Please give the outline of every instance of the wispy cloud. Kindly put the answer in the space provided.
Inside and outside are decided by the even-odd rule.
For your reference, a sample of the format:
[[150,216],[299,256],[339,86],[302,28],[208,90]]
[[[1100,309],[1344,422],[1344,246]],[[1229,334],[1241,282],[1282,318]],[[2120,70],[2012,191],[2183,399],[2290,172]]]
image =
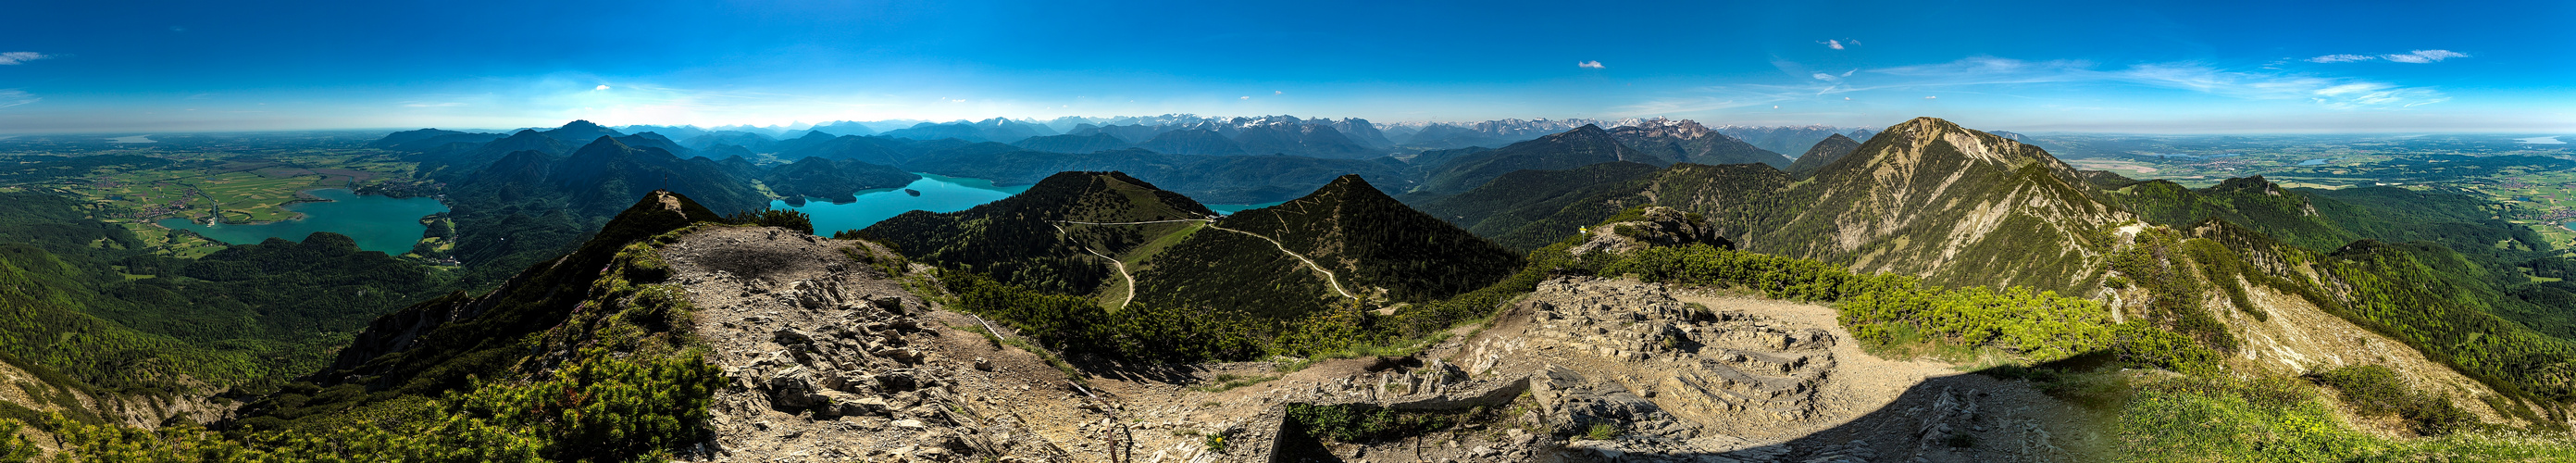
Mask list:
[[17,89],[0,89],[0,108],[5,108],[29,104],[37,102],[41,100],[41,98],[27,92]]
[[2382,60],[2393,62],[2420,64],[2438,62],[2453,58],[2466,58],[2472,56],[2464,53],[2437,49],[2435,50],[2415,50],[2408,53],[2372,55],[2344,54],[2323,55],[2303,60],[2314,63],[2337,63]]
[[[2449,97],[2432,88],[2352,78],[2290,73],[2271,70],[2237,70],[2190,62],[2137,64],[2116,69],[2081,60],[2028,61],[1994,57],[1974,57],[1946,63],[1859,70],[1837,76],[1815,71],[1799,84],[1743,84],[1703,87],[1694,95],[1672,97],[1622,108],[1624,113],[1654,115],[1770,105],[1783,102],[1811,100],[1848,93],[1876,91],[1936,91],[1960,92],[1988,86],[2121,85],[2176,89],[2250,100],[2304,100],[2326,108],[2342,110],[2405,108],[2449,101]],[[1997,92],[2006,95],[2028,92]]]
[[2336,63],[2345,62],[2364,61],[2377,59],[2377,57],[2369,55],[2338,54],[2320,56],[2307,59],[2306,61],[2317,63]]
[[1821,42],[1829,48],[1835,50],[1842,50],[1846,49],[1846,46],[1838,40],[1828,40],[1824,42]]
[[1591,69],[1603,69],[1607,66],[1596,60],[1594,61],[1584,61],[1578,62],[1577,66],[1580,68]]
[[466,106],[468,103],[458,102],[426,102],[414,101],[412,102],[404,102],[401,106],[407,107],[420,108],[445,107],[453,107]]
[[21,51],[19,52],[8,52],[0,53],[0,65],[15,65],[23,63],[53,57],[42,53]]
[[2450,100],[2435,89],[2359,79],[2264,71],[2238,71],[2192,62],[2138,64],[2121,69],[2103,70],[2083,61],[2027,62],[2000,58],[1982,57],[1946,64],[1895,68],[1873,71],[1914,78],[1915,84],[1896,83],[1891,86],[1955,86],[1997,83],[2119,83],[2196,91],[2229,97],[2258,100],[2282,100],[2303,99],[2334,109],[2408,107]]
[[2447,50],[2417,50],[2410,53],[2385,55],[2381,58],[2391,61],[2409,63],[2424,63],[2437,62],[2451,58],[2465,58],[2471,56],[2466,54]]

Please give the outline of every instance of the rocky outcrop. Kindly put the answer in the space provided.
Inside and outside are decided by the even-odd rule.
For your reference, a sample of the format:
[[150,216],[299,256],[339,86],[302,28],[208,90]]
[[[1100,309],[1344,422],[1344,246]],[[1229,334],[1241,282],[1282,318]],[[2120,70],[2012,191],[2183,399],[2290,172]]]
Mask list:
[[966,389],[996,389],[978,368],[991,369],[987,359],[947,356],[937,342],[945,325],[926,318],[934,307],[905,289],[874,263],[897,262],[891,252],[864,243],[828,240],[774,228],[713,227],[691,235],[661,250],[698,309],[698,330],[711,352],[708,357],[734,381],[710,405],[714,438],[683,456],[693,460],[779,461],[832,461],[901,458],[923,461],[990,461],[1004,457],[1041,461],[1063,460],[1066,453],[1011,416],[981,413]]
[[1570,254],[1578,256],[1598,251],[1620,253],[1658,246],[1681,246],[1693,244],[1707,244],[1726,249],[1734,249],[1733,243],[1717,234],[1716,229],[1703,218],[1668,207],[1649,206],[1642,209],[1640,219],[1613,222],[1585,228],[1585,232],[1590,235],[1588,241],[1568,250]]

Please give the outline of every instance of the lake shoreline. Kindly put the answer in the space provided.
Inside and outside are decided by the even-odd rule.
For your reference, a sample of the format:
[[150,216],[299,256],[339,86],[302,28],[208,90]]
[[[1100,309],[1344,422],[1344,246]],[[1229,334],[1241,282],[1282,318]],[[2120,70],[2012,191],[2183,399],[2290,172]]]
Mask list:
[[[185,232],[229,246],[257,243],[272,238],[300,241],[314,233],[327,232],[348,236],[360,242],[361,249],[395,255],[407,253],[429,234],[428,227],[421,219],[454,210],[441,198],[396,198],[384,195],[364,195],[344,186],[298,190],[296,200],[283,203],[281,207],[297,206],[334,208],[330,210],[308,210],[286,209],[295,215],[290,219],[240,223],[224,222],[220,208],[214,212],[215,224],[207,225],[195,217],[171,217],[141,221],[174,233]],[[423,212],[400,217],[378,216],[388,214],[402,214],[413,211]],[[355,209],[341,210],[332,205],[344,203]],[[385,204],[356,204],[356,202],[385,202]],[[340,193],[321,193],[337,189]],[[316,213],[332,215],[325,218]]]

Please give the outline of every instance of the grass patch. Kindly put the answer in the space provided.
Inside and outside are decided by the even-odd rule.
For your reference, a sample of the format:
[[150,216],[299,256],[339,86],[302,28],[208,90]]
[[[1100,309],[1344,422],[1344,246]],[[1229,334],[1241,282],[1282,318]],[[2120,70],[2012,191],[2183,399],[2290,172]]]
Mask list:
[[1622,430],[1616,425],[1611,423],[1596,423],[1586,429],[1583,434],[1586,439],[1595,440],[1608,440],[1616,437],[1622,434]]

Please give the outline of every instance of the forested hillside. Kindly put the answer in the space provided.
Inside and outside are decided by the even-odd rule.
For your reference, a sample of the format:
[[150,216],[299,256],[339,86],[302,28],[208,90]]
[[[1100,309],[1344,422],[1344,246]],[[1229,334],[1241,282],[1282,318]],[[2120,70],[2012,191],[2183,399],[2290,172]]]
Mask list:
[[1061,294],[1086,294],[1115,273],[1096,253],[1115,253],[1153,239],[1133,226],[1101,227],[1072,222],[1115,223],[1202,220],[1215,214],[1190,198],[1156,188],[1152,184],[1115,172],[1063,172],[1045,179],[1019,195],[953,213],[907,212],[858,231],[858,235],[884,241],[911,258],[988,274],[1002,281]]
[[[2495,219],[2490,208],[2464,197],[2393,188],[2330,190],[2285,189],[2259,178],[2234,179],[2196,191],[2160,181],[2133,182],[2079,173],[2034,147],[1925,118],[1891,128],[1797,183],[1783,173],[1677,165],[1646,177],[1620,181],[1581,170],[1518,173],[1517,183],[1492,182],[1490,191],[1438,199],[1433,210],[1538,210],[1553,214],[1487,214],[1475,230],[1528,246],[1514,231],[1601,220],[1628,206],[1657,204],[1705,214],[1724,235],[1754,252],[1815,259],[1847,269],[1920,275],[1924,284],[1947,286],[2020,286],[2078,294],[2110,294],[2117,310],[2218,353],[2250,355],[2252,330],[2271,322],[2259,291],[2293,296],[2325,312],[2413,347],[2494,390],[2493,411],[2547,422],[2566,399],[2569,340],[2549,333],[2569,331],[2567,290],[2529,277],[2567,267],[2526,229]],[[1579,200],[1562,200],[1568,191],[1588,192]]]
[[764,209],[769,199],[753,188],[753,179],[739,177],[723,166],[705,157],[682,159],[658,148],[634,148],[604,136],[560,158],[534,151],[516,151],[449,186],[447,202],[459,233],[456,257],[467,265],[470,280],[483,284],[497,282],[523,266],[560,253],[614,216],[631,199],[663,187],[690,195],[725,213]]
[[1396,301],[1419,302],[1442,298],[1490,285],[1521,266],[1518,254],[1396,201],[1357,175],[1343,176],[1306,196],[1276,206],[1239,212],[1216,222],[1218,226],[1269,237],[1287,249],[1314,261],[1340,276],[1346,286],[1384,290],[1383,297]]
[[419,264],[359,249],[348,236],[316,232],[299,243],[276,239],[230,248],[198,260],[151,255],[128,230],[85,217],[84,204],[65,197],[39,193],[0,193],[0,264],[0,277],[10,281],[0,299],[9,305],[0,352],[91,384],[111,388],[179,389],[182,377],[219,386],[269,387],[327,364],[331,350],[375,317],[416,300],[457,289],[456,276]]

